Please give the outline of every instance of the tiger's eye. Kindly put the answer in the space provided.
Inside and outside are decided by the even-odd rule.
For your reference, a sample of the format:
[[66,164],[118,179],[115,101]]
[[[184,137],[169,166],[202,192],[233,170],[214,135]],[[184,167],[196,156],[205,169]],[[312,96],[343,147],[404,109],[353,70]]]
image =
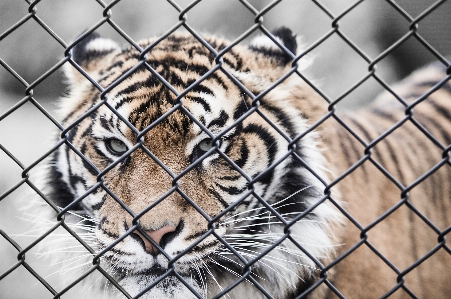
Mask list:
[[106,140],[106,145],[109,151],[116,155],[120,155],[124,153],[128,150],[128,148],[125,144],[125,143],[118,139],[110,139]]
[[212,139],[205,139],[201,141],[198,146],[199,148],[202,152],[206,152],[210,150],[214,145],[212,142]]

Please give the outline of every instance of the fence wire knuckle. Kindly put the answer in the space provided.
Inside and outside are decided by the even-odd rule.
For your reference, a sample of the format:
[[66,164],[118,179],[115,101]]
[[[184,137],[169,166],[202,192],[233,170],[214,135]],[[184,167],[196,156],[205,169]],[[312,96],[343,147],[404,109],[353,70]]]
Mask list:
[[[0,270],[0,282],[19,269],[25,269],[55,298],[62,298],[90,275],[97,274],[126,298],[139,298],[169,278],[178,280],[198,299],[204,298],[199,292],[177,269],[176,264],[208,238],[216,239],[241,269],[232,282],[210,297],[219,298],[230,296],[231,291],[242,284],[252,285],[267,298],[274,298],[270,290],[261,285],[253,270],[284,242],[290,243],[311,262],[309,266],[318,272],[317,279],[293,296],[298,299],[305,298],[322,287],[339,298],[346,298],[334,283],[333,271],[362,247],[374,254],[384,267],[388,267],[396,279],[380,298],[387,298],[400,291],[412,298],[419,298],[408,285],[408,275],[440,251],[451,255],[451,249],[447,237],[451,231],[451,224],[443,227],[434,223],[412,198],[416,186],[423,184],[442,168],[451,166],[451,144],[446,144],[422,125],[419,106],[442,87],[448,89],[451,78],[451,63],[422,36],[421,24],[444,4],[446,0],[436,1],[413,18],[396,0],[386,0],[386,5],[406,23],[403,33],[372,58],[344,30],[343,21],[366,1],[354,1],[338,13],[334,13],[318,0],[310,0],[312,4],[329,18],[330,27],[299,53],[293,53],[266,25],[267,14],[280,5],[281,0],[275,0],[261,6],[254,1],[238,0],[237,4],[251,16],[252,24],[220,50],[209,43],[188,18],[202,0],[194,0],[184,7],[172,0],[167,0],[167,4],[177,15],[170,26],[163,29],[160,36],[145,46],[136,42],[129,33],[120,26],[113,14],[124,0],[114,0],[108,3],[98,0],[92,0],[101,10],[95,21],[70,44],[58,34],[60,30],[42,18],[41,11],[47,1],[27,1],[28,8],[0,34],[0,46],[5,39],[30,23],[42,29],[62,48],[57,62],[32,80],[12,64],[0,58],[0,67],[22,87],[25,96],[0,114],[0,124],[28,104],[60,131],[60,139],[34,161],[25,163],[15,152],[0,144],[0,152],[21,171],[13,185],[0,195],[0,206],[23,186],[29,187],[48,209],[52,209],[56,216],[32,241],[20,247],[17,237],[0,227],[0,240],[17,255],[16,260]],[[410,101],[404,98],[381,77],[380,62],[413,40],[446,68],[446,76]],[[275,158],[265,170],[251,176],[219,148],[232,130],[236,129],[250,117],[257,117],[287,142],[286,153]],[[333,37],[337,37],[346,44],[367,67],[364,73],[337,96],[331,98],[305,74],[301,67],[303,60]],[[235,46],[249,39],[254,33],[264,36],[290,60],[285,72],[258,93],[249,89],[229,70],[227,56]],[[137,232],[167,260],[167,269],[132,297],[118,281],[105,261],[105,256],[114,252],[116,246]],[[182,91],[171,85],[170,80],[159,73],[149,60],[153,50],[178,30],[185,30],[203,46],[211,61],[210,69],[197,77]],[[157,156],[158,152],[144,143],[154,128],[178,114],[184,115],[208,137],[212,146],[182,171],[176,173]],[[86,191],[63,207],[59,207],[32,182],[34,169],[62,147],[67,147],[97,179],[91,186],[85,185]],[[302,132],[292,137],[263,110],[264,102],[269,93],[284,85],[292,76],[303,81],[325,102],[325,111]],[[311,205],[295,216],[288,218],[258,193],[258,184],[288,160],[299,164],[324,187]],[[93,33],[104,26],[113,30],[136,52],[137,62],[105,87],[76,60],[74,49],[85,41]],[[165,251],[165,247],[148,235],[142,225],[146,214],[174,196],[182,201],[208,225],[186,248],[172,257]],[[182,187],[183,180],[189,178],[189,173],[202,166],[204,160],[216,155],[223,160],[245,184],[239,198],[214,215],[209,215]],[[365,222],[350,213],[333,191],[356,171],[362,169],[367,163],[400,192],[398,200],[375,219]],[[220,132],[216,132],[205,125],[184,105],[187,95],[211,78],[219,75],[233,82],[248,109],[231,124]],[[126,200],[108,188],[108,172],[120,166],[133,154],[141,153],[153,163],[168,179],[170,186],[149,205],[135,213]],[[76,130],[102,109],[107,109],[134,134],[135,143],[114,161],[99,169],[82,151],[73,139]],[[167,90],[174,102],[170,108],[144,127],[135,126],[114,107],[111,92],[135,74],[142,71],[147,72]],[[308,246],[296,239],[295,225],[307,219],[326,203],[337,210],[355,232],[356,240],[331,261],[326,264],[308,250]],[[436,240],[406,267],[401,267],[381,250],[372,238],[372,233],[380,223],[387,223],[394,214],[404,208],[421,222]],[[35,90],[65,65],[74,69],[78,76],[88,81],[99,99],[96,104],[86,108],[70,123],[64,125],[42,105],[42,100]],[[69,221],[72,211],[88,197],[97,192],[104,192],[114,205],[120,206],[131,220],[124,230],[101,248],[96,248],[79,234]],[[388,129],[373,138],[363,130],[352,129],[359,126],[339,112],[342,103],[354,92],[369,81],[374,81],[390,95],[404,114],[394,116]],[[246,203],[251,197],[268,217],[283,226],[283,231],[261,250],[249,253],[238,250],[219,231],[221,219],[231,216],[237,207]],[[85,249],[91,260],[90,267],[74,274],[64,286],[54,286],[52,280],[29,262],[29,257],[43,240],[60,230]],[[441,155],[440,159],[432,160],[421,174],[407,182],[392,173],[377,147],[396,135],[396,130],[406,125],[421,133],[422,138],[435,146]],[[323,124],[333,122],[352,144],[347,146],[359,154],[352,158],[346,170],[335,174],[329,182],[312,168],[299,153],[299,141],[319,130]]]

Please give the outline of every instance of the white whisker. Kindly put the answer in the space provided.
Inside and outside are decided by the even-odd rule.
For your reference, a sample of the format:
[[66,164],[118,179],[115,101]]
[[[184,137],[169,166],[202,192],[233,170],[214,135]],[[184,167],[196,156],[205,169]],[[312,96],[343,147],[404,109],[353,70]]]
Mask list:
[[[271,212],[267,211],[265,206],[247,210],[233,215],[220,222],[225,224],[234,223],[235,223],[243,221],[251,221],[257,219],[261,219],[261,217],[267,213],[268,213],[273,217],[277,217],[273,215],[272,216]],[[314,187],[313,185],[309,185],[298,190],[290,195],[279,201],[270,205],[276,210],[288,205],[291,205],[299,203],[305,203],[303,202],[289,203],[281,206],[277,206],[290,198],[303,191],[304,191],[309,188]],[[252,212],[258,210],[264,210],[264,212],[250,216],[245,217],[236,219],[237,215],[238,216]],[[297,212],[297,214],[303,213],[301,212]],[[233,219],[231,220],[228,219]]]

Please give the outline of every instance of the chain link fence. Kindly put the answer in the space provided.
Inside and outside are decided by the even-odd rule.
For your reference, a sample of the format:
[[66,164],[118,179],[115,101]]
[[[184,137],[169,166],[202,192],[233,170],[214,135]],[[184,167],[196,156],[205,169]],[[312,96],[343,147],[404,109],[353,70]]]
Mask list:
[[[451,227],[440,229],[430,219],[408,202],[408,192],[429,177],[443,165],[450,166],[449,155],[451,145],[443,145],[431,134],[423,129],[423,134],[435,143],[443,153],[443,158],[425,174],[406,187],[402,185],[373,158],[371,149],[407,121],[412,121],[413,107],[407,105],[405,118],[395,123],[389,131],[370,142],[366,142],[348,126],[336,112],[336,106],[357,89],[361,88],[370,79],[374,79],[385,89],[393,93],[375,68],[400,47],[413,40],[449,70],[450,62],[419,33],[422,22],[441,9],[449,9],[448,1],[437,1],[413,16],[395,1],[385,1],[393,12],[408,23],[402,35],[374,57],[369,55],[341,30],[340,23],[367,1],[356,1],[338,13],[333,12],[319,1],[312,0],[308,2],[327,17],[330,29],[316,41],[308,45],[304,53],[297,57],[292,55],[293,67],[289,72],[268,90],[259,95],[254,95],[229,73],[230,79],[252,99],[253,105],[247,114],[258,113],[258,100],[289,75],[296,74],[306,81],[329,105],[329,111],[304,134],[295,138],[286,137],[292,144],[329,119],[334,119],[364,146],[363,155],[350,169],[325,186],[324,197],[318,204],[326,200],[334,200],[330,196],[331,188],[345,179],[353,171],[368,160],[378,167],[388,179],[398,186],[401,197],[399,203],[365,226],[336,203],[337,207],[355,227],[358,241],[350,246],[344,253],[328,265],[323,265],[312,257],[321,272],[320,279],[296,297],[303,298],[321,285],[326,285],[336,297],[345,298],[328,278],[328,272],[362,246],[367,246],[386,265],[395,273],[396,279],[393,283],[393,288],[382,296],[387,297],[401,289],[413,298],[418,297],[405,283],[405,276],[441,249],[451,254],[451,250],[446,243],[446,236]],[[89,165],[93,165],[69,141],[67,135],[70,130],[102,105],[110,109],[138,135],[137,140],[151,129],[156,123],[143,131],[138,131],[107,102],[108,93],[136,69],[143,66],[159,78],[177,97],[176,103],[170,113],[179,110],[189,113],[179,100],[218,69],[224,71],[221,58],[230,48],[218,52],[205,41],[199,31],[190,25],[189,13],[204,2],[199,0],[183,6],[172,0],[167,1],[177,16],[172,24],[160,37],[164,39],[177,30],[183,29],[189,32],[215,56],[216,65],[185,91],[179,93],[147,63],[143,59],[130,71],[110,86],[103,88],[91,79],[92,84],[101,92],[101,101],[95,106],[86,111],[78,121],[66,127],[62,126],[34,94],[34,90],[67,63],[74,65],[85,77],[90,78],[85,71],[72,62],[71,51],[86,36],[104,26],[111,28],[144,56],[155,45],[142,49],[114,19],[112,13],[122,0],[117,0],[106,3],[100,0],[95,1],[101,9],[98,19],[81,36],[71,43],[64,40],[40,18],[40,7],[46,0],[27,1],[27,9],[22,18],[0,35],[0,42],[30,22],[36,22],[55,41],[61,46],[61,59],[36,79],[28,81],[21,72],[17,71],[0,56],[0,65],[20,84],[25,97],[0,115],[0,125],[28,105],[32,104],[36,117],[44,117],[52,123],[52,128],[61,131],[61,140],[42,155],[30,163],[24,163],[16,154],[0,143],[0,151],[21,168],[20,177],[14,178],[15,183],[0,196],[0,215],[5,216],[14,208],[1,208],[22,186],[29,186],[59,213],[55,223],[45,234],[34,236],[33,241],[21,241],[24,246],[18,244],[18,237],[8,232],[8,228],[0,227],[3,244],[9,253],[15,252],[17,259],[13,264],[6,258],[0,268],[0,281],[23,269],[40,288],[44,288],[49,297],[59,298],[70,292],[73,287],[93,273],[100,273],[127,298],[132,298],[101,265],[99,260],[119,242],[138,228],[139,219],[144,213],[134,214],[114,193],[109,194],[132,215],[134,226],[112,244],[98,252],[91,248],[64,220],[72,205],[60,211],[29,179],[29,174],[34,168],[63,144],[67,145]],[[400,269],[368,241],[368,232],[401,207],[406,207],[414,212],[434,233],[438,241],[429,252],[421,256],[406,268]],[[297,70],[296,62],[329,40],[337,37],[351,48],[365,62],[367,69],[365,75],[338,96],[330,97],[302,73]],[[69,279],[70,283],[55,286],[43,272],[39,261],[29,262],[32,252],[39,243],[57,230],[62,230],[70,233],[70,238],[82,245],[92,256],[92,267],[82,275],[76,274]],[[255,4],[241,0],[240,7],[250,13],[253,24],[231,43],[234,45],[243,42],[256,33],[267,35],[274,39],[264,22],[265,16],[278,7],[282,1],[269,2],[258,10]],[[250,274],[252,265],[263,256],[251,261],[241,258],[227,242],[222,240],[225,246],[239,257],[245,265],[243,273],[233,285],[243,283],[247,280],[256,283]],[[119,162],[119,160],[102,171],[96,169],[99,182],[89,189],[102,188],[109,193],[101,178]],[[214,233],[214,223],[234,207],[230,207],[212,219],[199,210],[209,222],[209,230],[204,237]],[[152,288],[167,276],[174,275],[183,280],[171,266],[168,271],[145,289],[142,293]],[[237,171],[249,181],[249,191],[243,199],[251,194],[258,198],[252,186],[256,179],[250,178],[237,167]],[[269,248],[267,253],[285,239],[294,241],[288,228],[286,234]],[[189,202],[195,205],[190,198],[183,194],[176,185],[167,193],[178,192]],[[178,175],[168,172],[175,183],[195,165]],[[145,148],[142,141],[138,141],[130,153],[137,148]],[[185,250],[190,250],[203,240],[199,239]],[[214,298],[227,296],[228,288]],[[266,207],[273,215],[279,215],[271,206]],[[270,292],[262,288],[261,292],[271,299]],[[188,282],[183,283],[201,298]],[[287,156],[296,155],[293,148],[287,152]],[[33,151],[34,145],[27,145],[26,151]],[[204,132],[209,132],[201,123],[197,122]],[[235,165],[227,156],[223,156],[230,164]],[[428,96],[420,96],[419,102]],[[274,124],[274,130],[280,131]],[[286,223],[289,228],[293,223]],[[295,221],[302,220],[303,215]],[[263,176],[269,169],[259,176]],[[451,277],[451,271],[447,275]]]

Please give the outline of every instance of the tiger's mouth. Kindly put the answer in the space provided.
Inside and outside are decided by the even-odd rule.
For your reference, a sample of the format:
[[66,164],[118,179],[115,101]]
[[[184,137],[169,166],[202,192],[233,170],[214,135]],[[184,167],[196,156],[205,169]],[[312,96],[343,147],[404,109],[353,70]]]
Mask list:
[[[188,277],[191,279],[198,276],[199,266],[197,268],[196,265],[203,265],[205,266],[210,263],[208,256],[186,255],[179,259],[169,260],[161,253],[154,255],[148,253],[144,254],[146,259],[142,260],[138,256],[128,255],[125,259],[123,258],[118,259],[114,256],[107,256],[105,261],[111,269],[114,267],[115,271],[114,276],[119,282],[132,277],[142,280],[144,276],[154,279],[158,279],[162,277],[175,276]],[[131,263],[126,261],[127,257],[130,258],[134,257],[136,259]]]
[[[139,298],[149,299],[154,298],[176,298],[191,299],[198,298],[192,290],[206,298],[207,282],[209,278],[214,277],[219,273],[222,273],[228,269],[238,275],[242,273],[241,269],[234,264],[231,259],[222,258],[216,254],[211,252],[204,256],[191,255],[186,255],[172,263],[167,261],[161,253],[155,256],[148,254],[152,259],[147,268],[139,270],[128,268],[117,269],[115,278],[119,285],[132,296],[143,295]],[[112,290],[115,292],[121,292],[118,290]]]

